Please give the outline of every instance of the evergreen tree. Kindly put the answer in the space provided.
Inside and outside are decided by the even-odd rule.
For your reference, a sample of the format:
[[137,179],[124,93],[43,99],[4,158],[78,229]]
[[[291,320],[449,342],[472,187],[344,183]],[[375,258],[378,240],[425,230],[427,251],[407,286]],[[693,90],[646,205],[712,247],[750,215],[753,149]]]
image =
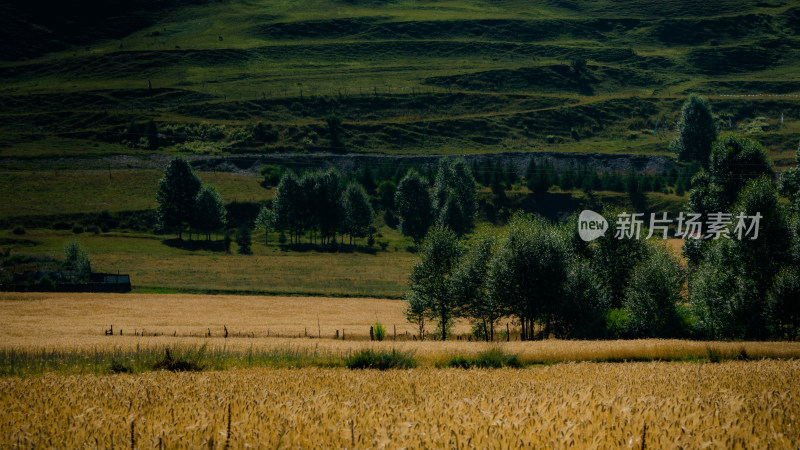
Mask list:
[[210,236],[212,232],[217,232],[224,228],[227,222],[226,217],[227,212],[223,203],[219,195],[213,186],[205,185],[198,194],[196,200],[195,220],[193,226],[199,233],[206,233],[206,240],[210,240]]
[[406,175],[399,184],[395,198],[395,206],[400,219],[400,229],[403,234],[412,238],[416,245],[420,243],[433,222],[433,213],[431,205],[431,198],[427,184],[413,168]]
[[671,145],[673,151],[677,153],[679,161],[697,161],[704,165],[707,164],[712,145],[717,140],[718,130],[708,100],[692,94],[682,106],[680,120],[678,124],[679,134]]
[[356,183],[350,183],[345,189],[342,200],[344,206],[345,218],[345,230],[350,236],[351,246],[353,237],[364,237],[366,236],[374,218],[374,213],[363,187]]
[[157,211],[157,218],[160,228],[169,231],[177,231],[180,239],[185,228],[193,218],[196,197],[201,187],[201,182],[185,159],[181,158],[174,158],[169,164],[161,181],[160,179],[156,198],[159,203]]

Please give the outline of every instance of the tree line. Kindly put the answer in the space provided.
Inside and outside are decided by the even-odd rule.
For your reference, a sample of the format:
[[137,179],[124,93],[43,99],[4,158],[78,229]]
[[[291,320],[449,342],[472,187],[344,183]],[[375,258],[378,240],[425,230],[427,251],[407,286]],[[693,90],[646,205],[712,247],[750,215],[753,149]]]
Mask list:
[[[686,239],[682,250],[689,266],[683,266],[675,253],[660,240],[617,239],[611,232],[588,244],[578,237],[576,216],[561,225],[527,214],[516,213],[502,231],[484,229],[470,236],[461,237],[443,222],[432,226],[420,244],[420,255],[409,277],[407,319],[419,327],[420,338],[424,336],[426,323],[435,322],[437,338],[446,339],[455,318],[468,318],[474,325],[473,334],[493,341],[497,324],[504,318],[513,318],[523,340],[553,336],[564,339],[674,337],[705,339],[797,339],[800,334],[800,145],[797,152],[798,165],[777,175],[759,142],[734,135],[719,136],[709,117],[708,103],[691,97],[683,108],[679,136],[673,145],[681,159],[696,162],[702,167],[692,178],[685,214],[722,213],[761,217],[758,239]],[[608,223],[615,224],[619,210],[605,209],[603,213]],[[722,231],[735,236],[734,222]],[[695,137],[704,130],[714,139]]]

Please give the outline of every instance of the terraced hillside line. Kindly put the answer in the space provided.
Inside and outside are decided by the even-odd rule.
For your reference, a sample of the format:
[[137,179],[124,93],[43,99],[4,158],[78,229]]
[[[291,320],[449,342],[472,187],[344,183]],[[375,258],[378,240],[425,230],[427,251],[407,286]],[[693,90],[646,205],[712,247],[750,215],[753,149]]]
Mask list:
[[229,443],[230,447],[323,448],[512,448],[568,447],[585,448],[697,448],[706,446],[725,448],[796,448],[800,442],[800,403],[794,400],[800,379],[799,361],[760,361],[713,364],[651,363],[617,364],[565,364],[526,370],[365,370],[329,369],[256,369],[206,373],[153,373],[133,375],[8,378],[0,379],[0,446],[44,447],[55,441],[67,447],[126,447],[134,442],[138,447],[203,448]]

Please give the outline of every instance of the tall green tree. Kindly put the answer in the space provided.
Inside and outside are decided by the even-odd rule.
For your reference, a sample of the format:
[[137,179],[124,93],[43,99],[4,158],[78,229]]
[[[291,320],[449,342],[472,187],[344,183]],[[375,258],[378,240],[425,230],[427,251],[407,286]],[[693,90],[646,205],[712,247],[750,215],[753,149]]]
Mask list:
[[185,159],[181,158],[174,158],[169,164],[163,177],[159,182],[156,198],[159,203],[157,211],[157,219],[160,227],[167,231],[177,231],[180,240],[185,228],[192,219],[195,208],[195,200],[201,187],[201,182]]
[[275,221],[276,217],[274,211],[265,205],[260,209],[258,214],[255,220],[256,229],[263,230],[265,234],[265,245],[268,245],[269,232],[275,228]]
[[64,247],[65,257],[65,262],[68,267],[76,273],[77,277],[77,281],[88,281],[91,271],[91,263],[89,255],[82,247],[79,242],[73,239],[68,242]]
[[345,217],[345,211],[342,202],[342,195],[343,191],[340,174],[336,169],[332,168],[320,173],[314,174],[315,186],[313,193],[313,197],[310,203],[314,208],[310,214],[318,225],[322,239],[332,239],[335,241],[336,233],[343,228]]
[[772,336],[781,339],[796,340],[800,332],[800,276],[796,267],[786,267],[775,277],[772,287],[768,295],[765,311],[768,325]]
[[342,199],[345,214],[344,229],[350,236],[350,240],[351,246],[353,237],[366,237],[370,227],[374,219],[374,212],[364,189],[360,184],[354,183],[350,183],[345,189]]
[[446,340],[448,326],[454,318],[459,317],[461,304],[450,294],[449,285],[449,280],[462,252],[461,246],[455,233],[444,226],[438,225],[433,227],[424,239],[421,245],[417,262],[413,266],[409,280],[409,293],[406,297],[422,303],[427,314],[430,318],[438,321],[442,340]]
[[212,232],[218,232],[226,226],[227,222],[226,217],[227,211],[219,195],[214,187],[210,185],[206,185],[199,192],[196,199],[195,219],[193,225],[197,232],[206,234],[206,239],[210,241],[210,236]]
[[432,204],[433,210],[438,212],[436,223],[447,226],[461,236],[474,228],[474,221],[477,210],[477,192],[476,183],[469,166],[463,158],[459,158],[452,161],[443,157],[439,162],[434,187],[434,192]]
[[381,201],[381,204],[386,211],[393,210],[395,206],[394,200],[397,190],[397,186],[394,182],[390,180],[386,180],[381,182],[378,187],[378,195]]
[[496,301],[501,302],[515,315],[519,318],[522,325],[522,339],[528,340],[534,338],[534,324],[538,321],[544,324],[546,329],[541,336],[546,336],[550,331],[557,305],[563,295],[563,281],[566,277],[570,251],[569,240],[563,229],[546,222],[542,219],[517,213],[511,220],[504,235],[500,239],[497,249],[492,259],[488,273],[489,293]]
[[484,336],[487,341],[494,341],[494,329],[498,320],[505,315],[505,309],[503,303],[496,297],[489,295],[487,277],[495,245],[495,237],[488,231],[482,231],[474,238],[469,249],[462,257],[451,275],[448,288],[450,295],[461,308],[461,313],[476,322],[483,328]]
[[564,339],[595,339],[602,338],[605,332],[605,319],[604,315],[609,306],[609,296],[590,261],[574,255],[568,263],[566,276],[563,282],[564,294],[556,306],[556,325],[554,330],[556,337]]
[[683,326],[677,309],[678,303],[683,301],[681,291],[685,278],[685,273],[678,260],[665,245],[649,245],[647,253],[640,263],[633,268],[627,288],[624,307],[629,319],[629,331],[632,336],[645,338],[666,337],[677,337],[683,335]]
[[304,227],[304,213],[307,202],[306,194],[301,187],[300,181],[292,170],[288,170],[283,174],[277,188],[275,196],[273,200],[274,222],[276,229],[289,232],[290,242],[297,242]]
[[422,241],[428,229],[433,224],[433,213],[431,203],[431,198],[427,182],[413,169],[407,173],[398,186],[397,192],[395,196],[395,206],[400,217],[400,229],[403,234],[412,238],[417,245]]
[[678,135],[671,145],[672,149],[677,153],[679,161],[697,161],[707,165],[712,144],[717,140],[718,130],[708,100],[692,94],[682,106],[680,119],[678,125]]

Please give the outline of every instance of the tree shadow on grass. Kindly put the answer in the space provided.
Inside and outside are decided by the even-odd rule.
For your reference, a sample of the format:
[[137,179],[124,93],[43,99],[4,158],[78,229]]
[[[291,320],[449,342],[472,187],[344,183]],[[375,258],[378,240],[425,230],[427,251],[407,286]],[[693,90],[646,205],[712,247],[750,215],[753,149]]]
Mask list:
[[357,245],[341,244],[322,244],[298,243],[296,244],[284,244],[280,246],[281,250],[285,251],[304,252],[308,252],[312,251],[334,253],[351,253],[376,254],[379,249]]
[[205,239],[197,240],[181,240],[174,238],[168,239],[161,240],[163,244],[173,248],[191,251],[204,251],[225,252],[224,240],[216,240],[206,241]]

